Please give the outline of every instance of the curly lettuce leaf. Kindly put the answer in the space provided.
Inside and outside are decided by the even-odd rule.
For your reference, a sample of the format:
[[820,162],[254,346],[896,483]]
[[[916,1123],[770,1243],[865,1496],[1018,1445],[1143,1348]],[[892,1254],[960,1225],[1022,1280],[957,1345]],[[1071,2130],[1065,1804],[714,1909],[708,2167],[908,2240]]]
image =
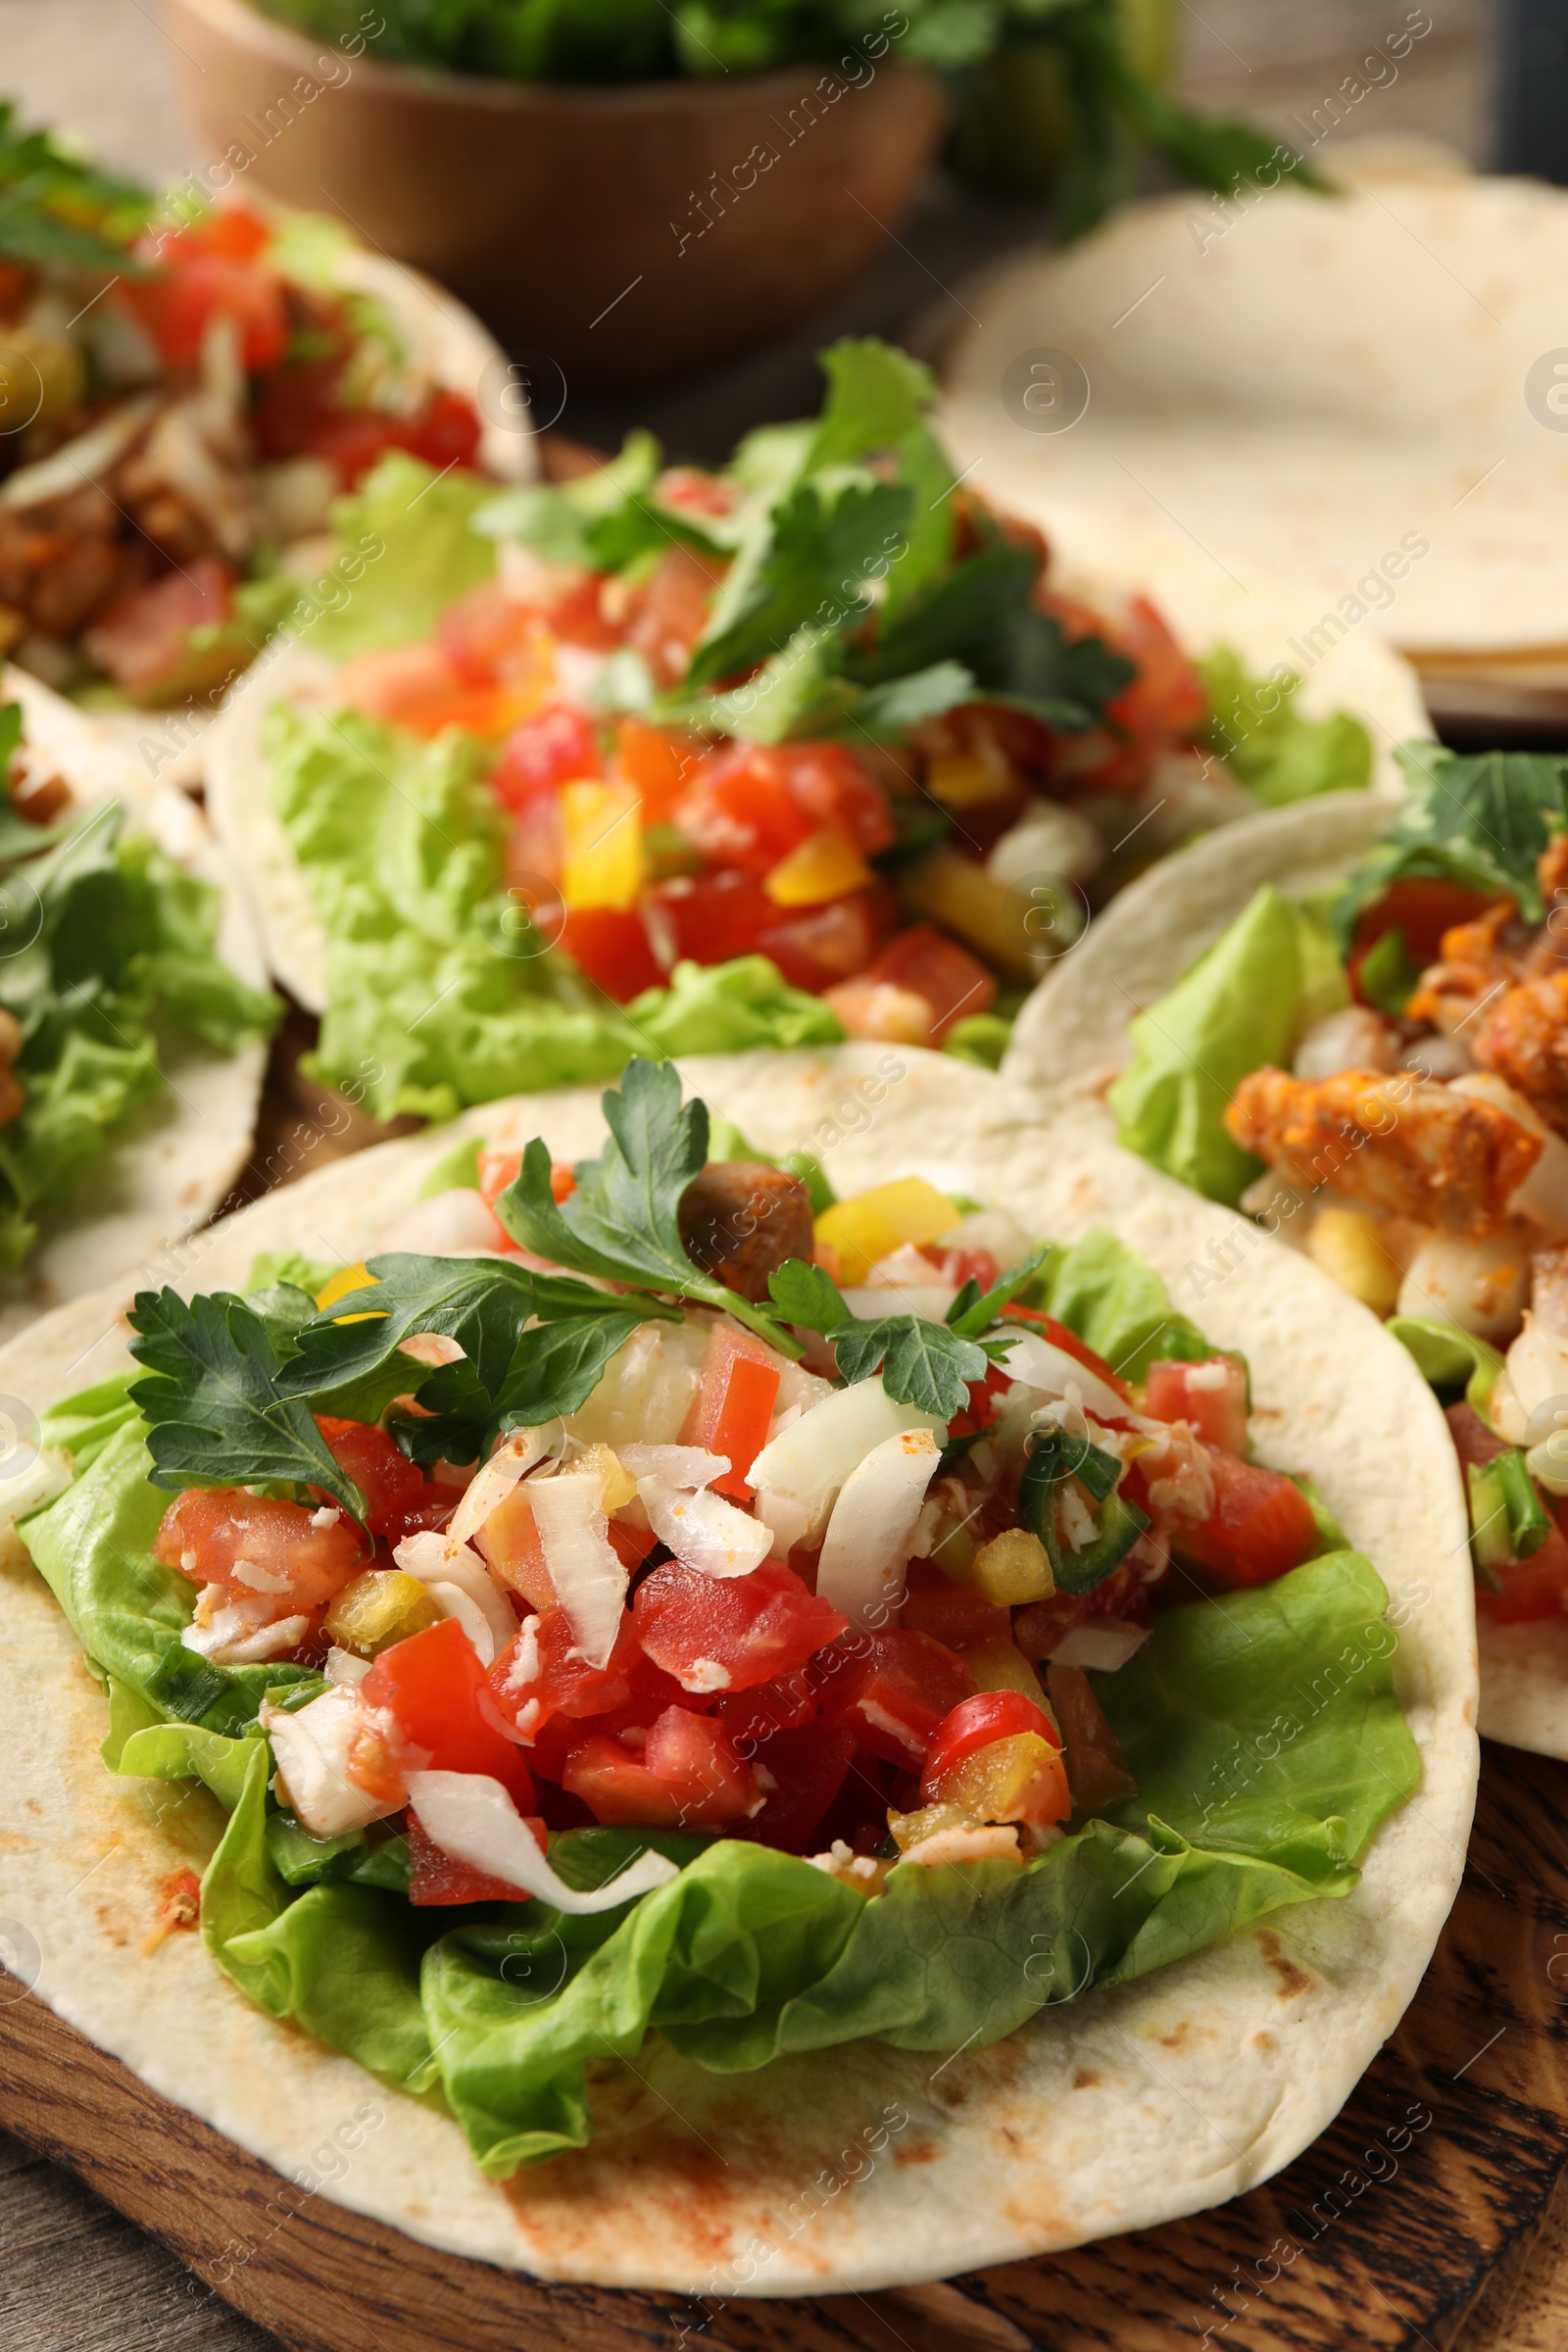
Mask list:
[[1037,1297],[1047,1311],[1081,1337],[1122,1378],[1133,1383],[1145,1379],[1150,1363],[1159,1359],[1201,1360],[1214,1352],[1209,1343],[1189,1319],[1173,1308],[1165,1284],[1150,1265],[1107,1228],[1098,1225],[1074,1245],[1053,1250],[1038,1284]]
[[1329,793],[1365,789],[1372,780],[1373,745],[1367,728],[1348,711],[1336,711],[1319,720],[1304,717],[1295,705],[1301,681],[1295,673],[1278,670],[1266,679],[1250,675],[1238,653],[1220,644],[1196,662],[1212,710],[1203,739],[1224,760],[1233,775],[1265,807],[1282,807]]
[[650,1046],[670,1056],[738,1052],[763,1047],[779,1050],[841,1043],[845,1034],[837,1017],[819,997],[791,988],[768,957],[752,955],[708,967],[684,960],[675,964],[667,988],[647,991],[626,1008],[626,1019],[637,1031],[644,1053]]
[[443,473],[403,451],[388,451],[353,490],[333,502],[332,522],[339,553],[331,573],[341,576],[346,591],[339,602],[328,605],[315,599],[310,616],[298,606],[291,616],[313,648],[337,662],[368,650],[429,638],[443,611],[468,590],[493,576],[494,546],[470,527],[477,512],[496,495],[493,482],[460,466]]
[[1107,1094],[1122,1145],[1208,1198],[1234,1206],[1262,1164],[1234,1142],[1224,1126],[1224,1111],[1241,1077],[1269,1063],[1288,1064],[1297,1042],[1315,1021],[1349,1002],[1346,979],[1327,925],[1312,911],[1266,885],[1171,992],[1135,1017],[1130,1025],[1134,1055]]

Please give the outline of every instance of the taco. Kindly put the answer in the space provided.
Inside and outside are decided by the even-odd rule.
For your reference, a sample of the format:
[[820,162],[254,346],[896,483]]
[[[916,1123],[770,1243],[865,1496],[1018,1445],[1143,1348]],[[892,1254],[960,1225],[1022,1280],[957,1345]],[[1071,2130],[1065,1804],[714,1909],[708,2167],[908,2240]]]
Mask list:
[[[1396,817],[1346,803],[1288,811],[1204,843],[1127,892],[1026,1011],[1007,1074],[1041,1091],[1082,1094],[1130,1150],[1298,1247],[1405,1344],[1443,1399],[1467,1483],[1481,1637],[1483,1733],[1541,1753],[1568,1755],[1568,1546],[1560,1525],[1568,1451],[1568,1170],[1561,1079],[1568,996],[1558,953],[1568,867],[1568,762],[1554,756],[1493,754],[1467,758],[1420,745],[1407,751],[1412,798]],[[1193,1267],[1182,1301],[1196,1310],[1224,1261]]]
[[0,670],[0,1333],[9,1337],[52,1306],[174,1245],[220,1206],[250,1151],[270,1031],[277,1015],[249,918],[200,813],[182,794],[149,788],[95,722],[19,669]]
[[[342,597],[346,575],[312,555],[338,497],[389,453],[459,483],[484,472],[515,482],[532,472],[530,436],[505,427],[506,361],[463,306],[385,257],[366,252],[342,221],[301,214],[235,192],[216,208],[187,187],[161,199],[85,164],[45,132],[23,133],[10,105],[0,105],[0,648],[56,687],[110,703],[179,710],[184,724],[119,721],[157,776],[199,779],[201,724],[277,623],[307,596]],[[486,424],[478,412],[487,368],[500,377]]]
[[762,2295],[870,2287],[994,2262],[1199,2210],[1270,2174],[1323,2129],[1411,1998],[1458,1882],[1475,1785],[1473,1616],[1457,1475],[1436,1403],[1406,1354],[1279,1248],[1196,1329],[1165,1290],[1224,1218],[1088,1134],[1019,1121],[995,1078],[923,1053],[865,1048],[699,1064],[720,1119],[688,1101],[672,1065],[632,1064],[619,1094],[515,1100],[320,1172],[210,1230],[180,1285],[83,1300],[0,1358],[19,1443],[4,1687],[9,1906],[39,1947],[39,1994],[153,2084],[287,2173],[338,2116],[377,2118],[325,2193],[434,2244],[543,2277]]
[[996,1064],[1022,995],[1129,867],[1194,829],[1302,795],[1398,786],[1374,747],[1423,723],[1408,674],[1370,642],[1348,708],[1315,694],[1298,710],[1287,668],[1254,680],[1230,626],[1259,634],[1255,609],[1185,647],[1144,596],[1103,588],[1093,608],[1052,572],[1040,536],[990,512],[958,484],[925,419],[933,386],[923,367],[884,344],[844,341],[823,356],[829,394],[820,419],[754,431],[719,472],[664,464],[650,434],[634,433],[614,463],[564,484],[527,487],[482,505],[433,570],[450,578],[464,550],[487,575],[436,615],[423,507],[411,551],[389,504],[376,594],[415,579],[424,600],[391,648],[353,604],[246,683],[213,749],[214,821],[249,878],[275,974],[321,1022],[318,1074],[340,1085],[366,1081],[377,1114],[438,1116],[509,1092],[612,1076],[634,1051],[687,1054],[871,1039]]

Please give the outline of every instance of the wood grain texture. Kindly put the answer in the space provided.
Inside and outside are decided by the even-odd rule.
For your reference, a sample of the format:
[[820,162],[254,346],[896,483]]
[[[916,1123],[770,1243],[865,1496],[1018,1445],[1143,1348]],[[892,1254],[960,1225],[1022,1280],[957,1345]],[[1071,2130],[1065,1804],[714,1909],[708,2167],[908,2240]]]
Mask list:
[[1188,2222],[931,2286],[786,2302],[700,2300],[542,2283],[431,2250],[294,2186],[149,2089],[10,1981],[0,2012],[0,2118],[27,2145],[72,2167],[100,2195],[164,2239],[216,2291],[297,2352],[642,2352],[654,2346],[746,2352],[1158,2352],[1206,2340],[1242,2352],[1390,2352],[1451,2345],[1474,2305],[1463,2352],[1545,2352],[1568,2339],[1568,2206],[1555,2193],[1568,2162],[1568,1766],[1489,1748],[1463,1888],[1418,1998],[1330,2131],[1266,2186]]

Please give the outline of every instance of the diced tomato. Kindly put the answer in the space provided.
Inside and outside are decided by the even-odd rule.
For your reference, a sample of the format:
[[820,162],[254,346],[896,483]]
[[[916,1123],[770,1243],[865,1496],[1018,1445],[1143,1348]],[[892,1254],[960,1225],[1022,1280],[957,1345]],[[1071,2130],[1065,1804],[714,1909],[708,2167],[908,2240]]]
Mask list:
[[1202,1449],[1215,1486],[1213,1515],[1197,1530],[1182,1526],[1176,1534],[1176,1546],[1182,1555],[1204,1567],[1227,1588],[1249,1587],[1271,1581],[1298,1565],[1316,1549],[1320,1540],[1309,1502],[1290,1478],[1206,1444]]
[[1103,790],[1137,790],[1147,781],[1161,754],[1172,746],[1189,742],[1209,713],[1207,697],[1200,678],[1159,612],[1145,597],[1133,597],[1119,622],[1111,624],[1097,616],[1094,628],[1137,666],[1137,675],[1106,709],[1106,717],[1122,734],[1102,761],[1077,780]]
[[490,773],[491,788],[506,806],[520,809],[542,793],[552,792],[564,782],[600,777],[605,764],[595,725],[585,713],[567,705],[555,704],[522,722],[508,737]]
[[675,821],[715,861],[759,880],[810,835],[830,826],[844,833],[867,856],[890,846],[895,834],[884,790],[851,752],[839,745],[821,742],[770,747],[734,743],[707,762],[678,806]]
[[712,1482],[715,1490],[747,1502],[754,1492],[746,1480],[753,1461],[766,1443],[780,1381],[780,1361],[762,1342],[743,1332],[716,1325],[710,1337],[699,1374],[699,1387],[679,1442],[727,1457],[731,1467]]
[[516,1179],[520,1171],[522,1154],[520,1151],[505,1151],[486,1147],[479,1152],[477,1166],[479,1189],[486,1205],[493,1209],[500,1197]]
[[323,419],[312,437],[308,452],[333,466],[344,489],[351,489],[388,450],[403,450],[441,472],[458,466],[476,470],[482,431],[478,415],[469,401],[443,386],[433,389],[419,410],[410,415],[369,407],[346,410]]
[[1451,927],[1472,921],[1496,902],[1496,895],[1434,877],[1414,877],[1398,880],[1357,918],[1347,971],[1352,991],[1360,1001],[1359,972],[1370,951],[1389,931],[1399,930],[1409,960],[1423,967],[1438,958],[1444,934]]
[[843,1787],[855,1758],[855,1737],[847,1728],[809,1722],[802,1727],[777,1731],[757,1751],[755,1759],[766,1796],[762,1808],[737,1829],[739,1835],[780,1850],[799,1853],[808,1850],[815,1832]]
[[[1501,1623],[1531,1622],[1561,1615],[1568,1606],[1568,1540],[1561,1525],[1562,1503],[1545,1494],[1541,1496],[1555,1523],[1543,1544],[1527,1560],[1495,1570],[1503,1589],[1495,1592],[1477,1583],[1477,1606]],[[1462,1466],[1483,1465],[1506,1449],[1505,1442],[1496,1436],[1467,1402],[1447,1407],[1446,1417]]]
[[693,1830],[717,1830],[749,1817],[759,1807],[760,1794],[754,1769],[739,1757],[721,1722],[672,1705],[650,1725],[641,1756],[613,1738],[592,1737],[570,1754],[563,1774],[563,1786],[585,1802],[600,1823],[629,1823]]
[[669,824],[677,804],[702,756],[702,745],[693,738],[626,716],[617,720],[614,761],[616,778],[630,785],[641,796],[643,822],[649,826]]
[[[531,1700],[535,1706],[527,1721],[532,1736],[557,1714],[580,1720],[611,1713],[626,1705],[632,1696],[631,1670],[640,1650],[630,1618],[623,1623],[608,1665],[597,1669],[575,1654],[575,1634],[567,1611],[549,1604],[540,1611],[531,1638],[526,1632],[498,1656],[490,1670],[490,1685],[507,1719],[515,1722]],[[521,1666],[530,1653],[537,1663],[533,1679],[523,1682]]]
[[1007,1307],[1007,1319],[1019,1318],[1039,1328],[1045,1338],[1093,1371],[1131,1405],[1132,1398],[1131,1387],[1069,1327],[1040,1310],[1013,1303]]
[[742,1755],[751,1756],[782,1731],[793,1730],[808,1722],[818,1713],[819,1695],[808,1674],[799,1670],[746,1690],[719,1694],[716,1710]]
[[925,1252],[933,1260],[942,1281],[959,1290],[972,1279],[984,1293],[995,1287],[1001,1271],[995,1255],[988,1250],[959,1248],[946,1250],[928,1248]]
[[939,1725],[928,1746],[922,1768],[921,1796],[930,1803],[946,1778],[968,1757],[993,1741],[1026,1732],[1043,1737],[1059,1750],[1061,1741],[1052,1719],[1021,1690],[982,1691],[959,1702]]
[[600,651],[608,651],[622,641],[622,626],[608,615],[604,608],[604,592],[611,582],[603,575],[591,573],[551,606],[548,617],[553,634],[563,642]]
[[470,685],[453,669],[438,644],[419,642],[373,649],[350,658],[338,672],[337,697],[352,708],[429,739],[454,724],[479,735],[495,735],[514,716],[515,701],[504,685]]
[[715,1578],[671,1559],[649,1573],[637,1588],[631,1611],[643,1653],[687,1690],[703,1693],[749,1689],[791,1673],[849,1630],[849,1619],[814,1594],[791,1569],[770,1561],[741,1577]]
[[1185,1421],[1203,1442],[1244,1459],[1248,1451],[1248,1376],[1246,1366],[1234,1357],[1215,1356],[1199,1363],[1162,1359],[1149,1365],[1145,1408],[1149,1417],[1167,1422]]
[[930,926],[921,923],[899,934],[871,962],[868,976],[919,996],[932,1007],[932,1045],[939,1045],[956,1022],[988,1010],[997,993],[997,979],[973,956]]
[[515,1593],[536,1609],[552,1609],[556,1601],[555,1589],[538,1533],[525,1481],[519,1481],[495,1508],[475,1535],[474,1544],[493,1572]]
[[617,1004],[626,1004],[649,988],[661,986],[667,976],[656,956],[641,910],[635,906],[624,908],[599,906],[567,908],[559,944],[573,958],[586,977]]
[[423,1752],[429,1769],[482,1774],[502,1782],[523,1812],[533,1810],[533,1786],[520,1750],[496,1725],[490,1683],[468,1637],[457,1619],[447,1618],[381,1652],[358,1689],[365,1707],[387,1710],[407,1746]]
[[906,1599],[902,1613],[903,1629],[926,1634],[956,1652],[983,1643],[1008,1640],[1012,1634],[1009,1610],[989,1602],[975,1588],[955,1584],[929,1560],[909,1563]]
[[338,1462],[367,1498],[366,1527],[394,1545],[408,1533],[433,1524],[432,1512],[449,1518],[454,1507],[453,1491],[436,1489],[401,1451],[382,1428],[326,1416],[317,1416],[318,1425]]
[[654,916],[668,934],[671,959],[686,958],[708,966],[759,952],[759,936],[776,920],[778,910],[760,885],[738,872],[722,871],[657,884],[646,896]]
[[670,686],[686,673],[691,650],[706,628],[717,580],[722,576],[724,564],[678,544],[666,549],[657,564],[627,636],[627,642],[644,656],[658,683]]
[[302,364],[285,365],[261,378],[250,412],[250,426],[263,458],[289,461],[309,453],[324,427],[339,412],[344,373],[352,347],[352,336],[345,327],[338,339],[340,347],[333,355]]
[[656,494],[661,504],[706,516],[724,516],[732,511],[736,494],[732,485],[722,477],[696,466],[677,465],[666,468],[656,485]]
[[491,685],[520,676],[532,676],[549,649],[550,631],[539,610],[508,594],[497,580],[481,582],[445,611],[437,627],[436,640],[451,668],[469,685]]
[[878,1635],[850,1635],[844,1646],[854,1644],[853,1661],[836,1672],[835,1646],[823,1652],[814,1671],[821,1675],[827,1718],[852,1730],[859,1746],[905,1769],[919,1768],[938,1726],[974,1689],[973,1677],[960,1658],[944,1643],[921,1632],[900,1630]]
[[353,1522],[340,1512],[315,1512],[289,1500],[252,1495],[242,1489],[191,1489],[179,1494],[164,1515],[154,1545],[154,1557],[198,1585],[215,1583],[278,1601],[279,1614],[323,1606],[366,1563],[365,1544]]
[[126,695],[145,702],[182,690],[191,691],[234,669],[235,649],[220,647],[204,659],[192,655],[190,640],[195,630],[218,627],[232,617],[234,574],[228,565],[213,557],[203,555],[112,602],[91,625],[89,653]]
[[822,906],[799,910],[786,920],[778,920],[779,909],[772,907],[772,919],[757,934],[754,950],[770,957],[789,984],[817,994],[862,971],[874,955],[884,928],[877,891],[858,891]]
[[242,363],[250,374],[275,368],[284,357],[290,332],[283,283],[275,272],[251,255],[223,250],[220,242],[202,246],[188,229],[167,238],[138,241],[136,255],[154,265],[152,275],[120,279],[114,297],[129,309],[172,368],[190,368],[198,364],[208,326],[216,317],[232,320],[239,331]]
[[[411,1871],[409,1900],[416,1906],[450,1905],[490,1900],[514,1902],[530,1899],[526,1890],[479,1871],[448,1854],[429,1838],[416,1812],[410,1811],[407,1822]],[[538,1816],[523,1817],[542,1852],[548,1851],[546,1825]]]

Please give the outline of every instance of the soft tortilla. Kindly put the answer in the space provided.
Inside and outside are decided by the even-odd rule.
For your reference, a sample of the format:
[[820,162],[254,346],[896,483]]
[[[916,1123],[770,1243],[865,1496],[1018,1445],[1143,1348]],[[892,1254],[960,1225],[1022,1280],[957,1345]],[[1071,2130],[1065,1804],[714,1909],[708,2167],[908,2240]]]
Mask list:
[[[1139,879],[1095,919],[1080,945],[1054,967],[1021,1012],[1003,1070],[1004,1078],[1113,1137],[1113,1121],[1103,1092],[1130,1056],[1129,1022],[1136,1013],[1164,995],[1226,929],[1264,883],[1297,898],[1335,888],[1374,845],[1387,813],[1342,797],[1260,817],[1207,839]],[[1568,1618],[1502,1628],[1481,1616],[1481,1734],[1534,1752],[1568,1759]],[[1308,1265],[1326,1301],[1346,1302],[1336,1285]],[[1208,1308],[1192,1306],[1200,1323]]]
[[[318,1015],[327,1007],[327,938],[284,828],[273,812],[263,737],[268,714],[277,701],[330,709],[336,667],[303,642],[285,642],[262,660],[233,693],[211,740],[207,769],[207,803],[214,824],[247,886],[272,972],[299,1004]],[[1227,641],[1257,670],[1275,666],[1296,610],[1287,597],[1260,588],[1250,596],[1201,576],[1178,551],[1171,551],[1157,579],[1068,565],[1058,573],[1061,589],[1105,609],[1122,602],[1131,576],[1174,618],[1184,642],[1196,650]],[[1366,724],[1374,746],[1374,775],[1369,797],[1385,802],[1402,797],[1403,784],[1392,756],[1396,743],[1432,734],[1413,671],[1371,632],[1361,632],[1304,681],[1298,705],[1305,715],[1322,717],[1338,710],[1349,710]],[[1165,840],[1158,805],[1142,819],[1152,829],[1141,837],[1152,849]]]
[[[1568,579],[1560,556],[1568,520],[1568,438],[1542,403],[1565,341],[1558,291],[1568,258],[1568,196],[1527,180],[1363,173],[1362,183],[1327,199],[1285,186],[1230,209],[1197,191],[1132,207],[1084,246],[1006,260],[964,292],[976,324],[948,342],[943,432],[985,494],[1042,523],[1072,560],[1103,556],[1136,575],[1145,544],[1183,534],[1212,577],[1294,582],[1298,641],[1331,614],[1330,634],[1380,626],[1412,656],[1568,655]],[[1091,381],[1089,410],[1069,431],[1024,430],[1003,407],[1002,376],[1017,356],[1045,346],[1070,352]],[[1431,545],[1397,582],[1357,595],[1357,586],[1412,532]],[[1541,361],[1547,378],[1527,406],[1526,379]]]
[[[224,1200],[250,1153],[269,1049],[257,1040],[228,1056],[192,1042],[165,1048],[166,1087],[159,1097],[111,1132],[106,1149],[61,1212],[44,1218],[40,1241],[21,1268],[0,1282],[0,1341],[9,1340],[57,1304],[140,1264],[143,1280],[166,1280],[183,1259],[184,1237],[206,1222]],[[81,808],[118,798],[135,828],[150,832],[169,856],[222,893],[218,953],[236,974],[254,989],[268,986],[265,964],[249,910],[201,812],[182,793],[154,786],[96,722],[17,667],[0,676],[0,700],[23,704],[26,742],[60,771]]]
[[[173,1809],[166,1789],[111,1778],[96,1754],[106,1711],[53,1601],[28,1566],[10,1568],[11,1640],[0,1661],[9,1906],[43,1953],[37,1991],[96,2043],[287,2176],[310,2162],[325,2129],[372,2101],[386,2119],[321,2192],[433,2245],[542,2276],[723,2295],[840,2291],[923,2279],[1181,2217],[1253,2185],[1287,2162],[1327,2125],[1412,1997],[1459,1882],[1477,1771],[1473,1610],[1458,1476],[1436,1404],[1406,1354],[1279,1246],[1266,1244],[1204,1305],[1213,1338],[1248,1348],[1265,1454],[1312,1473],[1408,1614],[1395,1672],[1425,1769],[1421,1790],[1380,1832],[1353,1895],[1278,1912],[1257,1929],[1084,2007],[1048,2014],[995,2048],[929,2058],[863,2042],[735,2079],[706,2075],[654,2043],[634,2068],[608,2064],[595,2087],[602,2133],[590,2149],[496,2186],[474,2169],[455,2123],[250,2007],[190,1936],[142,1949],[169,1869],[210,1851],[216,1816],[200,1790]],[[1105,1216],[1178,1287],[1186,1260],[1235,1222],[1108,1148],[1092,1128],[1044,1134],[992,1077],[932,1055],[853,1046],[830,1054],[714,1058],[689,1067],[685,1080],[767,1151],[808,1145],[844,1192],[910,1171],[1011,1206],[1033,1227],[1065,1237]],[[582,1093],[515,1099],[314,1175],[201,1236],[181,1290],[242,1285],[255,1250],[292,1247],[357,1260],[463,1133],[517,1143],[542,1130],[558,1157],[596,1150],[604,1131],[597,1100]],[[35,1406],[123,1364],[123,1283],[65,1310],[0,1360],[0,1386]]]

